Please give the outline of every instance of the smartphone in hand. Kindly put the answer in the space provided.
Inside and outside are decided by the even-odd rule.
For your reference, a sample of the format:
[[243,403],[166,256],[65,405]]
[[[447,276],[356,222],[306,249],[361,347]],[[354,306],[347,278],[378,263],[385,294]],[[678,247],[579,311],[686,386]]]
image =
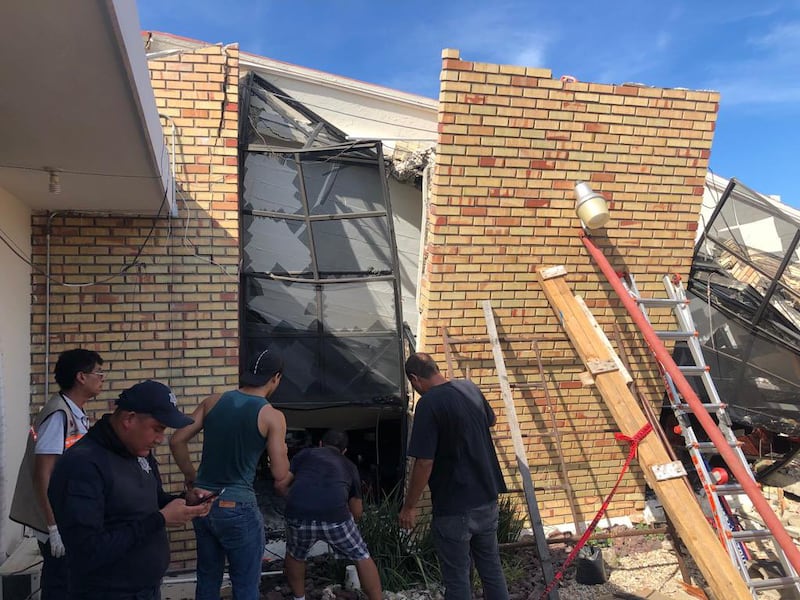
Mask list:
[[205,496],[202,498],[194,498],[191,502],[187,500],[187,505],[191,506],[206,503],[212,502],[218,497],[223,494],[226,488],[221,489],[216,491],[212,491],[209,495]]

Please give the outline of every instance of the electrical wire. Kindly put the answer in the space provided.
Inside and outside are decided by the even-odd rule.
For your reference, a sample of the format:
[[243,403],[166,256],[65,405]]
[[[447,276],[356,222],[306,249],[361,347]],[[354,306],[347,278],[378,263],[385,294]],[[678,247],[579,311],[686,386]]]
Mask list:
[[191,209],[189,207],[188,201],[181,191],[176,193],[183,203],[186,210],[187,216],[185,220],[184,230],[182,240],[182,245],[193,251],[192,257],[215,266],[221,270],[226,276],[233,280],[238,281],[240,274],[240,269],[238,264],[237,269],[235,274],[230,273],[225,266],[215,261],[212,257],[208,257],[201,255],[188,237],[188,231],[190,220]]
[[33,266],[30,258],[24,255],[24,251],[20,248],[2,228],[0,228],[0,239],[12,252],[14,254],[24,262],[30,266]]
[[57,169],[47,169],[40,167],[32,167],[8,163],[4,164],[0,163],[0,168],[30,171],[48,173],[52,171],[61,174],[66,174],[86,176],[119,178],[140,179],[152,180],[157,179],[161,179],[161,175],[147,175],[125,174],[120,174],[104,172],[82,171],[59,168]]
[[124,266],[121,270],[116,273],[106,277],[81,284],[71,283],[48,274],[39,267],[33,263],[31,259],[23,254],[10,239],[7,233],[0,228],[0,241],[6,244],[11,251],[34,271],[54,283],[63,287],[72,288],[84,288],[102,284],[113,280],[128,273],[129,270],[135,266],[142,268],[142,264],[138,262],[153,233],[166,201],[167,195],[166,189],[160,206],[158,212],[153,219],[153,223],[144,242],[140,245],[132,261]]

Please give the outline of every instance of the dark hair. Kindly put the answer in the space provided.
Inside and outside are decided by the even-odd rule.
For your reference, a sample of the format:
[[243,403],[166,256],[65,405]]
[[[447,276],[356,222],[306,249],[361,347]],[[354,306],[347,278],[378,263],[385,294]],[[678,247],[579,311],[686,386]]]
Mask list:
[[427,379],[439,372],[439,368],[437,364],[429,354],[421,352],[410,355],[405,364],[405,372],[408,377],[415,375],[422,379]]
[[55,379],[59,387],[63,391],[67,391],[71,389],[75,386],[78,372],[91,373],[96,366],[102,366],[104,361],[97,352],[79,348],[62,352],[57,361],[54,370]]
[[283,374],[284,363],[282,357],[274,350],[267,348],[257,354],[253,355],[248,369],[240,374],[239,379],[239,387],[261,387],[267,384],[274,376]]
[[330,429],[322,436],[322,442],[323,446],[331,446],[335,447],[341,451],[343,451],[347,448],[349,440],[347,435],[344,431]]

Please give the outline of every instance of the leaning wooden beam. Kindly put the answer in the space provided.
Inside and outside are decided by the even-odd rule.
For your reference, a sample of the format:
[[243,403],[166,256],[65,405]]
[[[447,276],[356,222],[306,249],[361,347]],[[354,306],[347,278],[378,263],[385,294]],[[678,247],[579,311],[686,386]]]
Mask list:
[[[657,480],[651,468],[672,462],[666,449],[655,434],[645,436],[638,446],[638,459],[647,482],[657,495],[667,513],[672,518],[678,533],[700,569],[714,595],[721,600],[752,600],[752,595],[707,521],[693,493],[680,478]],[[631,437],[647,424],[647,419],[626,384],[623,375],[616,366],[615,357],[601,332],[594,328],[570,289],[565,279],[566,271],[562,266],[538,269],[538,277],[547,298],[581,359],[592,373],[596,387],[605,401],[621,432]]]

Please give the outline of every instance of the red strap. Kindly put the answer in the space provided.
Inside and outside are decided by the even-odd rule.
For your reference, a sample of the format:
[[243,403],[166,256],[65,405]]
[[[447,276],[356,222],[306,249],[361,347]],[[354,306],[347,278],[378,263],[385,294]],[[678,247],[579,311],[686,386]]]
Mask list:
[[561,568],[539,598],[539,600],[545,599],[556,585],[563,577],[565,571],[573,561],[590,536],[591,536],[596,526],[606,511],[617,489],[633,458],[636,456],[638,445],[644,438],[648,434],[652,431],[652,425],[648,422],[633,436],[627,436],[621,433],[614,433],[616,440],[629,442],[630,446],[629,452],[615,485],[604,501],[599,511],[579,540],[562,565]]

